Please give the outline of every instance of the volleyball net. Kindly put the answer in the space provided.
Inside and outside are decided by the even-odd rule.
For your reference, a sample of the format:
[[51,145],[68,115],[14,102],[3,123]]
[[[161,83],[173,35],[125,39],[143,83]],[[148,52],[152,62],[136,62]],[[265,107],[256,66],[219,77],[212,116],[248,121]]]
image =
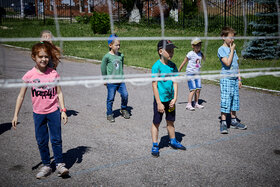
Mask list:
[[[26,86],[58,85],[67,86],[83,85],[89,88],[94,87],[108,83],[116,83],[123,82],[130,83],[134,85],[144,85],[149,84],[153,81],[161,81],[172,80],[178,82],[188,80],[194,78],[213,80],[231,76],[237,76],[236,72],[228,75],[221,74],[221,70],[205,71],[202,69],[200,73],[193,76],[189,76],[184,73],[162,74],[153,74],[149,73],[137,74],[126,74],[120,77],[113,76],[92,76],[62,77],[57,81],[50,83],[23,83],[21,79],[0,79],[0,88],[10,88]],[[161,35],[154,37],[138,37],[134,36],[130,37],[118,37],[118,40],[123,41],[157,41],[165,39],[176,41],[192,41],[193,36],[171,36],[166,37],[165,32],[165,24],[163,7],[160,0],[158,0],[158,4],[160,12],[161,28]],[[62,52],[64,48],[64,42],[73,42],[96,41],[107,41],[109,36],[103,37],[65,37],[61,36],[60,27],[57,14],[56,6],[54,0],[54,17],[57,37],[52,38],[54,42],[58,42]],[[278,44],[280,45],[280,10],[278,1],[274,1],[277,8],[278,26],[278,34],[274,35],[256,36],[246,36],[248,25],[246,18],[244,7],[244,0],[242,0],[244,31],[243,36],[234,37],[234,39],[243,41],[243,49],[248,41],[257,39],[262,40],[269,40],[273,39],[278,40]],[[240,69],[239,75],[244,78],[252,78],[260,76],[266,76],[270,75],[280,77],[280,67],[269,66],[271,67],[260,68]],[[204,63],[207,63],[207,59],[209,43],[211,41],[216,41],[221,40],[221,36],[208,36],[208,17],[206,0],[202,0],[204,19],[204,36],[198,36],[203,42],[203,53],[206,58],[206,62],[202,62],[202,68]],[[11,42],[37,42],[41,39],[36,37],[20,38],[16,38],[0,38],[0,43]],[[115,33],[114,21],[113,18],[111,1],[107,0],[110,18],[110,23],[111,33]],[[2,67],[6,66],[7,61],[3,58],[6,55],[2,55]],[[280,63],[278,58],[274,58],[272,64]],[[239,59],[239,64],[242,64],[242,58]],[[156,50],[154,55],[157,55]],[[217,63],[219,63],[218,58],[217,59]]]

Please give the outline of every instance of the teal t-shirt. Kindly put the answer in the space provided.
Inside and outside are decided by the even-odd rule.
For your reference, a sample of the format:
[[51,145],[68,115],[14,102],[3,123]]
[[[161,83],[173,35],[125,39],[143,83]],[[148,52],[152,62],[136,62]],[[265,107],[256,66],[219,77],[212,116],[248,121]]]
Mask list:
[[[176,64],[169,60],[167,65],[162,63],[159,59],[158,61],[156,61],[152,67],[152,74],[156,74],[151,76],[154,77],[160,77],[175,76],[173,75],[168,75],[169,73],[173,73],[178,72],[178,70],[176,66]],[[159,95],[161,102],[167,102],[173,99],[174,97],[174,90],[173,81],[171,80],[167,80],[165,81],[158,81],[157,84]],[[155,75],[159,73],[164,74],[162,75]]]
[[118,79],[123,78],[123,69],[124,55],[121,53],[116,54],[118,55],[114,55],[108,52],[103,58],[102,60],[101,67],[101,72],[103,76],[109,75],[113,76],[110,78],[114,79]]

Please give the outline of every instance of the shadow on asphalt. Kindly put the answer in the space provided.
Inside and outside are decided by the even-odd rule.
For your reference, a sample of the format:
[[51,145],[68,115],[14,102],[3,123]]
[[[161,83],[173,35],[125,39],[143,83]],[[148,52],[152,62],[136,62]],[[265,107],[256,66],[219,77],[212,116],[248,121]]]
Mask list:
[[[202,99],[200,99],[198,100],[198,104],[200,104],[200,105],[204,103],[207,103],[207,101]],[[185,101],[181,102],[178,102],[178,104],[187,104],[188,102],[189,101]],[[194,102],[193,100],[192,103],[193,107],[195,103]]]
[[[4,123],[0,124],[0,135],[6,132],[6,131],[11,130],[12,126],[12,123]],[[18,121],[17,125],[20,124]]]
[[[170,147],[169,146],[168,144],[170,139],[169,140],[169,135],[168,135],[161,137],[161,139],[159,143],[159,149],[166,147]],[[186,135],[179,132],[175,132],[175,136],[177,141],[181,142],[183,138],[181,138],[185,136]]]
[[[65,167],[69,169],[76,163],[81,163],[83,160],[83,155],[91,150],[91,147],[85,146],[79,146],[77,147],[69,150],[65,153],[63,153],[63,158],[65,165]],[[37,169],[41,164],[42,166],[42,162],[41,162],[36,165],[32,167],[32,171],[33,170]],[[53,171],[55,171],[55,164],[54,159],[51,164]],[[55,157],[51,157],[52,160]]]
[[[113,112],[114,118],[116,118],[120,116],[122,116],[120,112],[120,109],[115,110]],[[127,106],[127,110],[129,113],[131,117],[132,115],[132,113],[133,107],[129,106]]]
[[4,124],[0,124],[0,135],[9,130],[11,130],[12,126],[12,123],[2,123]]
[[66,111],[67,117],[73,116],[71,115],[76,116],[77,116],[79,112],[74,110],[68,110]]
[[66,167],[66,168],[70,169],[75,163],[81,163],[83,160],[83,155],[88,152],[90,152],[91,148],[92,147],[84,146],[79,146],[77,147],[69,150],[65,153],[63,153],[64,163],[65,161]]

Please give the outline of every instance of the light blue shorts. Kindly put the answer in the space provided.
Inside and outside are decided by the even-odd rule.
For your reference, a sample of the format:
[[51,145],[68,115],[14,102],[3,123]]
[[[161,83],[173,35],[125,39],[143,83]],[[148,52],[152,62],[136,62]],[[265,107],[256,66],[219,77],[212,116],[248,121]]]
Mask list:
[[[190,91],[196,90],[197,89],[201,89],[202,87],[201,83],[201,79],[192,79],[188,80],[188,86]],[[194,76],[194,74],[186,74],[189,76]]]

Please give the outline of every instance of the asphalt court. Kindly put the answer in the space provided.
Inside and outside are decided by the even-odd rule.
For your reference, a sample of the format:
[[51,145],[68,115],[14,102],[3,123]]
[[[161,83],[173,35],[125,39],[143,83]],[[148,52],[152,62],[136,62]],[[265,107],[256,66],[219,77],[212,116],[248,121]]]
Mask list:
[[[229,135],[220,135],[219,130],[219,86],[214,84],[203,84],[201,100],[206,109],[193,111],[185,111],[188,90],[186,82],[179,82],[179,95],[176,107],[176,120],[175,124],[176,138],[187,147],[186,151],[173,150],[168,145],[168,138],[164,120],[160,127],[159,138],[161,150],[159,158],[154,158],[150,155],[151,143],[150,129],[153,113],[153,96],[151,84],[138,86],[127,83],[129,98],[128,106],[131,113],[131,119],[127,120],[121,117],[119,112],[120,102],[119,94],[115,94],[114,111],[116,118],[116,122],[111,124],[106,121],[106,99],[107,89],[102,85],[88,88],[84,86],[66,86],[62,88],[69,118],[68,124],[62,127],[63,143],[63,154],[66,165],[70,170],[70,177],[65,179],[57,177],[55,170],[49,177],[38,181],[35,176],[41,166],[39,153],[34,136],[34,127],[30,94],[30,90],[27,91],[24,102],[19,115],[19,122],[17,130],[12,130],[11,125],[16,99],[19,92],[19,88],[0,89],[1,94],[0,101],[1,110],[0,115],[0,182],[1,186],[146,186],[279,186],[280,180],[280,116],[280,103],[279,96],[250,89],[240,89],[241,110],[238,114],[238,118],[249,127],[246,131],[229,129]],[[34,64],[30,57],[30,52],[1,46],[1,73],[0,78],[21,78],[25,72],[32,68]],[[93,76],[100,76],[100,65],[63,59],[58,69],[59,74],[64,77]],[[129,67],[124,67],[125,74],[131,74],[150,73],[150,71]]]

